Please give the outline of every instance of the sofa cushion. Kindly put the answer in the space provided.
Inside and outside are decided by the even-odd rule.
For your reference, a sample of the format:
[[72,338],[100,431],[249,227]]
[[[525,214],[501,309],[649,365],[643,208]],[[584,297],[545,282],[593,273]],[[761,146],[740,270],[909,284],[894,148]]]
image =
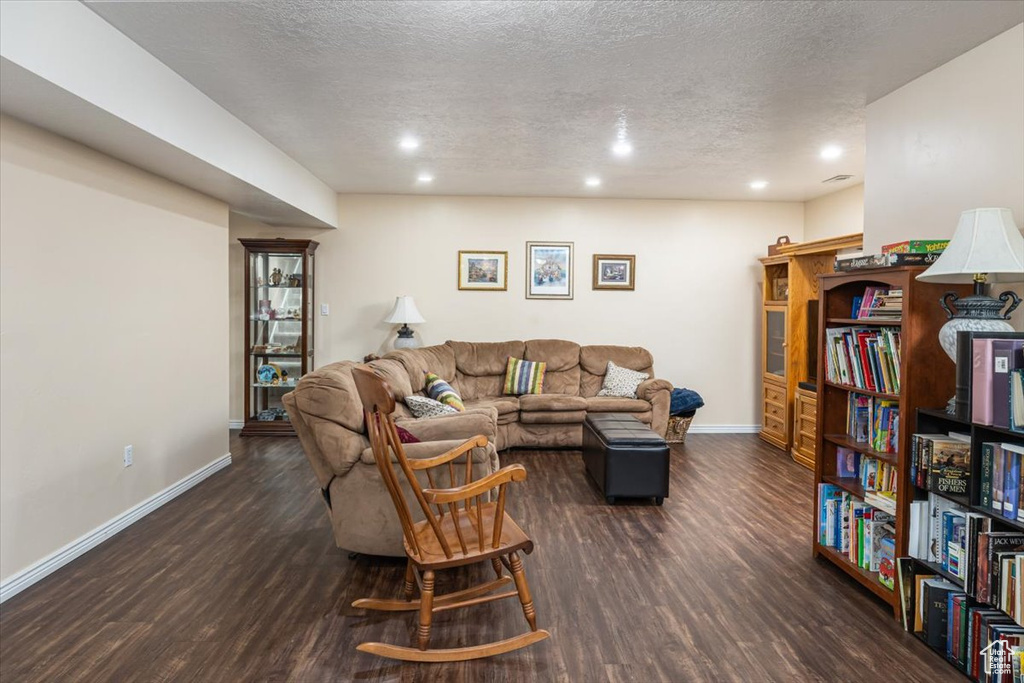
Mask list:
[[[436,345],[434,346],[410,349],[397,349],[385,355],[384,359],[399,362],[405,369],[410,381],[411,393],[422,392],[425,388],[425,372],[432,372],[442,377],[455,379],[456,373],[454,354],[448,345]],[[451,384],[457,391],[461,390],[457,379]]]
[[427,372],[425,389],[428,396],[433,399],[451,407],[460,412],[466,410],[461,398],[457,392],[452,388],[450,384],[436,374]]
[[378,359],[367,364],[373,371],[386,382],[398,402],[403,401],[406,396],[416,393],[411,384],[409,375],[401,363],[393,359]]
[[654,376],[653,358],[649,351],[641,347],[632,347],[608,345],[581,346],[580,355],[581,376],[580,381],[580,395],[587,397],[596,396],[603,386],[603,380],[609,360],[619,366]]
[[470,400],[465,402],[468,410],[480,408],[491,408],[497,410],[497,424],[502,425],[518,421],[520,401],[519,397],[503,396]]
[[454,439],[466,440],[478,435],[483,435],[493,441],[496,435],[497,411],[492,406],[483,408],[472,408],[458,414],[448,414],[431,418],[416,419],[400,418],[396,420],[396,426],[402,426],[421,441],[442,441]]
[[502,395],[537,395],[543,393],[546,365],[543,361],[528,361],[510,356],[508,359],[502,391]]
[[337,424],[349,430],[359,433],[365,433],[365,429],[362,405],[352,377],[351,369],[358,363],[345,361],[330,364],[307,374],[300,380],[294,392],[294,397],[296,405],[303,415],[317,417]]
[[587,410],[587,400],[581,397],[552,394],[542,394],[540,395],[524,395],[519,398],[520,410],[524,412],[543,412],[576,411]]
[[640,372],[617,366],[614,362],[609,361],[601,390],[598,392],[598,396],[637,398],[637,389],[643,381],[649,379],[649,373]]
[[520,422],[524,424],[562,424],[581,423],[585,420],[587,413],[583,410],[576,411],[550,411],[528,412],[521,412],[519,418]]
[[[403,449],[406,456],[409,460],[429,458],[441,455],[461,445],[465,441],[460,439],[441,441],[425,441],[413,444],[404,444]],[[475,448],[470,451],[473,462],[482,463],[490,462],[490,450],[494,450],[491,443],[485,448]],[[372,447],[367,447],[361,452],[360,461],[366,464],[375,464],[375,460]],[[461,456],[452,462],[458,463],[464,463],[465,459]],[[391,452],[392,461],[397,462],[396,456]]]
[[644,400],[634,398],[616,397],[597,396],[585,399],[587,412],[598,413],[623,412],[626,413],[639,413],[651,411],[651,404]]
[[449,341],[445,344],[452,349],[456,365],[455,381],[463,400],[501,396],[507,360],[509,356],[521,357],[523,352],[523,342],[515,341],[494,343]]
[[544,386],[544,393],[579,396],[580,378],[580,346],[574,342],[552,339],[529,340],[525,344],[524,360],[541,361],[547,363]]

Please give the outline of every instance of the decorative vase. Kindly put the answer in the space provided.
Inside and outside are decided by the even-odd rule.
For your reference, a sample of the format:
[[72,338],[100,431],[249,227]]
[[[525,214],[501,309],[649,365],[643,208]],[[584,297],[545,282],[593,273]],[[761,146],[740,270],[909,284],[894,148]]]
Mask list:
[[[939,300],[949,319],[939,331],[939,341],[942,348],[955,364],[957,357],[957,332],[962,331],[987,332],[1014,332],[1013,326],[1006,320],[1022,301],[1013,291],[1002,292],[997,300],[976,291],[973,295],[961,298],[954,292],[947,293]],[[1005,311],[1001,312],[1006,302],[1012,300],[1011,304]]]

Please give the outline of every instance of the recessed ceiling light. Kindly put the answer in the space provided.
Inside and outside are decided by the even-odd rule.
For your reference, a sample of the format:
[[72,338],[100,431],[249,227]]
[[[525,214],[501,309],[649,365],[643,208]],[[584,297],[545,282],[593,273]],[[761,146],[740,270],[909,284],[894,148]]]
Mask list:
[[756,180],[749,183],[749,188],[756,190],[763,190],[768,186],[768,182],[763,180]]
[[633,151],[633,147],[631,143],[626,140],[618,140],[612,147],[612,151],[615,156],[624,157],[631,155]]
[[417,182],[420,183],[424,183],[424,184],[433,182],[434,178],[431,174],[427,173],[422,173],[417,176]]
[[821,158],[828,160],[839,158],[843,152],[842,148],[836,145],[829,145],[821,149],[820,154]]
[[601,178],[594,176],[585,178],[585,183],[587,187],[595,188],[601,186]]
[[412,151],[417,149],[420,145],[420,141],[415,136],[407,135],[401,138],[399,142],[400,148],[407,151]]

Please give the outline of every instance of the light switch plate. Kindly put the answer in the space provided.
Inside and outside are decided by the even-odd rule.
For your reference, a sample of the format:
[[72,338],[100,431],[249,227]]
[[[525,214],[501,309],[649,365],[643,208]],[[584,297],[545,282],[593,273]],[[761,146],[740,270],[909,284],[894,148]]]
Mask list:
[[329,314],[329,304],[323,303],[322,302],[320,309],[322,317],[323,316],[328,316]]

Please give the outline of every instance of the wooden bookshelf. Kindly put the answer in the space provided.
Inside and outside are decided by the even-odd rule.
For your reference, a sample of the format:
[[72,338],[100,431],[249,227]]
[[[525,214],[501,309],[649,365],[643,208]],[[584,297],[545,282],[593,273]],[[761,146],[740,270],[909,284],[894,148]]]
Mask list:
[[[969,293],[969,287],[922,283],[914,279],[925,267],[897,267],[820,275],[818,284],[819,302],[817,424],[818,437],[815,458],[814,556],[830,561],[891,606],[896,617],[900,617],[899,589],[890,590],[879,582],[877,573],[866,571],[848,560],[843,553],[818,542],[818,483],[832,483],[860,498],[864,493],[859,484],[837,477],[836,458],[838,447],[849,448],[897,467],[897,490],[895,557],[907,556],[910,505],[912,486],[909,475],[910,435],[916,432],[916,416],[918,407],[944,404],[955,391],[955,366],[938,345],[938,331],[947,319],[938,302],[945,291],[956,291],[961,297]],[[827,330],[832,327],[864,326],[876,330],[886,326],[900,330],[900,364],[898,369],[901,391],[897,394],[878,392],[827,380]],[[898,402],[900,421],[895,453],[881,453],[847,436],[847,411],[850,392]],[[899,320],[851,319],[853,298],[862,295],[869,286],[903,289],[903,315]]]
[[794,461],[813,469],[815,394],[811,391],[804,391],[797,397],[800,382],[815,382],[811,350],[817,346],[814,336],[817,326],[818,274],[832,271],[836,254],[845,249],[860,249],[863,235],[858,233],[831,238],[784,245],[778,249],[778,254],[759,259],[763,268],[761,377],[762,383],[762,428],[759,435],[764,441],[789,452]]

